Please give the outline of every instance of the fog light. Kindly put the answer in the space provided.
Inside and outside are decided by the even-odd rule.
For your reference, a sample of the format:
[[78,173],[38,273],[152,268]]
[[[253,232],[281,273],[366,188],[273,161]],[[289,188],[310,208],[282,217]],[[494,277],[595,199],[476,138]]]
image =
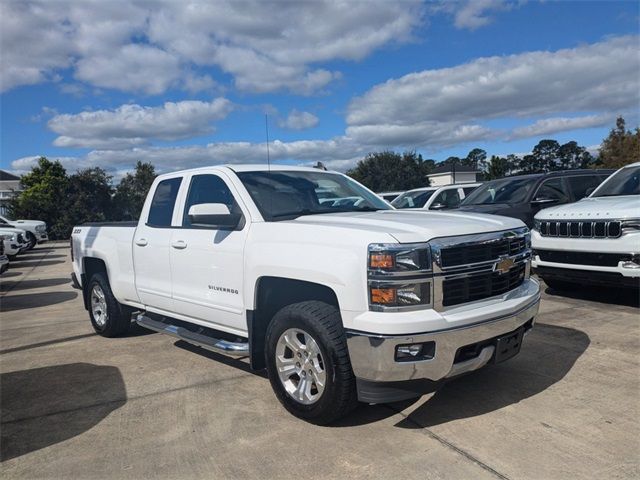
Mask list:
[[631,260],[622,262],[621,266],[622,268],[633,269],[640,269],[640,254],[636,254],[632,255]]
[[435,342],[429,342],[402,345],[398,345],[396,348],[395,360],[399,362],[408,362],[426,360],[432,359],[435,354]]

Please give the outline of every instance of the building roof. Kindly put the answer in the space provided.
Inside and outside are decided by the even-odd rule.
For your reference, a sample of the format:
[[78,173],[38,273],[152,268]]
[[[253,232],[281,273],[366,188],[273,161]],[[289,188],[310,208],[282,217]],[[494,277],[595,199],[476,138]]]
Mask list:
[[19,181],[20,177],[17,176],[3,170],[0,170],[0,181]]
[[[452,173],[453,169],[451,164],[447,165],[443,165],[437,166],[429,173],[432,174]],[[455,165],[455,173],[479,173],[479,171],[473,167],[469,166],[461,165]]]

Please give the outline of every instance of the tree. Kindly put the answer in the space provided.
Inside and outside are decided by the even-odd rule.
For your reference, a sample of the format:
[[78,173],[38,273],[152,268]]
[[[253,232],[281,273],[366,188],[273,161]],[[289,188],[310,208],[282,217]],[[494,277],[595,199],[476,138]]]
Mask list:
[[619,168],[628,164],[640,161],[640,128],[636,128],[634,132],[626,129],[626,123],[623,117],[618,117],[616,121],[616,127],[610,131],[608,137],[603,140],[600,150],[599,159],[603,168]]
[[115,217],[119,220],[137,220],[141,212],[148,192],[156,176],[155,169],[151,163],[145,163],[138,161],[136,164],[134,173],[127,173],[121,181],[116,189],[113,200],[115,212]]
[[9,203],[9,215],[14,218],[22,218],[43,220],[47,223],[49,232],[52,239],[69,238],[70,228],[66,222],[67,195],[69,180],[66,171],[59,161],[52,162],[45,157],[40,157],[35,167],[21,178],[22,192],[11,199]]
[[427,176],[435,163],[431,160],[423,160],[422,156],[413,152],[406,152],[401,155],[392,151],[384,151],[369,154],[357,163],[356,167],[348,171],[348,175],[374,191],[378,192],[400,190],[407,190],[430,185]]
[[593,164],[595,160],[593,156],[583,147],[579,146],[576,141],[570,141],[560,146],[557,153],[559,165],[559,169],[563,170],[581,168],[590,168]]
[[68,200],[68,205],[66,209],[67,223],[70,227],[86,222],[99,222],[113,219],[113,210],[112,197],[113,189],[111,185],[112,177],[106,173],[102,168],[97,167],[95,168],[90,168],[79,171],[69,178],[68,192],[67,196]]
[[489,162],[485,174],[485,179],[490,180],[501,178],[505,176],[509,173],[509,160],[506,158],[493,155]]
[[479,171],[483,172],[487,169],[488,165],[486,161],[487,157],[487,152],[484,150],[479,148],[475,148],[470,151],[465,159],[463,159],[463,164],[474,168]]

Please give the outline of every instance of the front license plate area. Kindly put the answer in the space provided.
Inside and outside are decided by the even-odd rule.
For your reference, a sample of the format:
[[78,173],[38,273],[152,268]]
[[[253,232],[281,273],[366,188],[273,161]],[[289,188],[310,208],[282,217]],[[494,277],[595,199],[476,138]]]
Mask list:
[[496,348],[493,363],[499,363],[507,360],[518,354],[520,350],[524,336],[524,327],[521,327],[514,332],[508,334],[497,338],[495,348]]

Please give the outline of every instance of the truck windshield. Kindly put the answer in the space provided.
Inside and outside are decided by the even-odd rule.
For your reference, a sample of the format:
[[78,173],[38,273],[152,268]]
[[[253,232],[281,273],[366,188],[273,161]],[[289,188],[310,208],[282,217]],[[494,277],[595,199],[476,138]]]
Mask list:
[[510,178],[493,181],[483,184],[475,190],[463,201],[461,205],[472,205],[493,204],[506,203],[511,204],[523,202],[534,185],[538,178]]
[[623,195],[640,195],[640,166],[635,167],[629,167],[621,169],[615,173],[598,188],[590,197],[622,196]]
[[395,199],[391,203],[394,207],[399,209],[412,208],[423,208],[426,203],[431,196],[435,193],[435,190],[428,190],[426,191],[414,191],[406,192]]
[[368,191],[358,183],[343,175],[331,173],[303,171],[277,171],[236,172],[238,176],[246,188],[265,220],[274,221],[291,219],[304,215],[309,215],[345,212],[358,212],[384,210],[392,209],[387,203],[374,194]]

